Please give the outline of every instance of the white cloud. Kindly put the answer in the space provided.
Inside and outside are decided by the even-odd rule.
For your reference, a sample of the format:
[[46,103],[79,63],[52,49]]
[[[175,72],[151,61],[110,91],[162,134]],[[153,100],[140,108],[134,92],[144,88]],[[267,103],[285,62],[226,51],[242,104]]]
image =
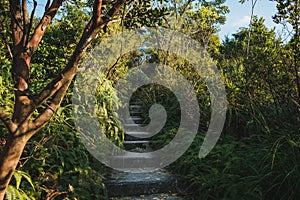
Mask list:
[[239,19],[234,22],[233,22],[232,26],[235,27],[241,27],[249,25],[250,21],[250,16],[244,16],[243,18]]

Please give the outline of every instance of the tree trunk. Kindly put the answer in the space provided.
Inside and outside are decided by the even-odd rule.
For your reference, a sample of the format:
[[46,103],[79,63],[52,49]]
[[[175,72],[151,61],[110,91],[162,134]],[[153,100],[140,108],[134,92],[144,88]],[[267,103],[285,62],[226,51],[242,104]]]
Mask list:
[[22,153],[28,139],[25,134],[17,134],[20,136],[13,137],[9,137],[7,141],[3,150],[0,155],[0,200],[4,199],[6,189],[9,183],[14,171],[17,166]]
[[[47,123],[59,107],[74,76],[78,70],[78,64],[84,53],[92,41],[103,27],[109,23],[122,7],[126,0],[118,0],[114,3],[109,11],[102,18],[102,0],[94,0],[93,15],[90,21],[87,25],[77,46],[68,64],[61,74],[51,82],[36,96],[34,100],[30,98],[28,87],[29,83],[30,64],[32,55],[37,48],[44,34],[46,29],[49,25],[62,4],[63,0],[53,0],[51,6],[47,8],[40,22],[36,27],[30,40],[28,39],[31,27],[33,24],[33,20],[28,21],[27,12],[26,1],[13,0],[9,1],[10,5],[12,36],[13,46],[12,50],[13,58],[12,74],[14,82],[15,96],[15,102],[12,120],[0,107],[0,118],[4,123],[9,131],[9,135],[4,148],[0,155],[0,200],[4,199],[6,189],[12,177],[27,142],[37,131]],[[37,118],[33,120],[31,119],[33,111],[52,97],[51,102],[45,110],[41,112]],[[32,18],[38,2],[34,1],[34,7],[32,13]]]

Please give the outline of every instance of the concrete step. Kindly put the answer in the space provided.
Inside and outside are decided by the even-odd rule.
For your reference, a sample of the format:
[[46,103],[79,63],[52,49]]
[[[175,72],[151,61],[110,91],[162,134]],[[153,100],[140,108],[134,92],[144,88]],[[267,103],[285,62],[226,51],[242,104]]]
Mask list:
[[110,159],[111,163],[115,166],[122,166],[122,168],[135,173],[131,173],[121,172],[113,170],[111,174],[104,181],[107,190],[107,194],[110,199],[135,200],[181,200],[186,199],[176,195],[179,191],[178,179],[170,174],[165,170],[161,169],[153,172],[144,172],[147,171],[152,171],[157,169],[157,159],[154,159],[154,154],[150,152],[152,151],[149,146],[152,142],[150,138],[151,137],[150,133],[146,132],[137,131],[138,126],[139,127],[145,126],[141,117],[141,112],[142,106],[133,103],[130,105],[131,117],[124,126],[128,133],[125,133],[124,146],[127,151],[124,156],[115,156]]
[[146,125],[144,124],[139,124],[129,123],[125,123],[124,126],[127,127],[134,127],[132,128],[137,127],[141,127]]
[[126,150],[128,150],[136,148],[148,148],[149,146],[152,142],[153,141],[145,140],[137,140],[135,141],[124,141],[124,146]]
[[132,141],[145,140],[145,138],[150,138],[151,136],[151,134],[147,132],[143,132],[129,131],[131,132],[126,132],[125,135],[125,141]]
[[142,195],[165,194],[172,194],[178,192],[179,185],[178,184],[178,179],[168,173],[164,170],[159,170],[159,171],[144,173],[132,173],[118,172],[112,173],[108,180],[104,181],[107,187],[108,197],[132,197]]
[[150,152],[146,152],[142,154],[140,153],[145,151],[145,148],[142,148],[140,152],[138,152],[139,151],[134,152],[135,149],[131,149],[133,150],[131,151],[126,152],[124,156],[115,156],[111,157],[110,161],[113,166],[122,166],[122,168],[131,169],[138,169],[142,166],[147,166],[148,168],[155,167],[157,166],[157,162],[156,164],[154,157],[154,154]]
[[141,127],[146,126],[146,124],[139,124],[129,123],[125,123],[124,125],[123,123],[125,130],[130,132],[137,131],[138,128]]
[[142,106],[140,105],[130,105],[129,108],[131,111],[140,111],[142,108]]
[[141,105],[141,102],[139,101],[132,101],[131,100],[130,105]]
[[126,120],[127,124],[142,124],[144,120],[144,119],[139,116],[131,116],[131,118],[129,118]]
[[178,196],[177,194],[155,194],[151,195],[144,195],[129,197],[123,197],[119,198],[117,197],[115,198],[111,198],[111,200],[185,200],[187,199],[182,196]]
[[133,110],[129,113],[132,114],[142,114],[142,111],[138,110]]
[[138,116],[130,116],[132,117],[128,119],[128,121],[133,120],[135,121],[142,120],[144,119]]

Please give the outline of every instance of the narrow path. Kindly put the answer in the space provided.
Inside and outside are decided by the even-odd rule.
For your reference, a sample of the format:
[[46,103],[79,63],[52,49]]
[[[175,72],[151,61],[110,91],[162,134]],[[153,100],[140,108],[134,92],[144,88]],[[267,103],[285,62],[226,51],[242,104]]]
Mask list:
[[[180,200],[185,199],[179,196],[178,197],[180,180],[168,172],[167,170],[161,169],[153,172],[133,173],[129,173],[114,171],[107,177],[105,183],[107,188],[107,192],[108,198],[118,200],[116,199],[149,200]],[[151,151],[150,145],[153,141],[146,137],[149,133],[145,132],[137,132],[135,129],[136,126],[141,126],[143,121],[141,117],[141,107],[138,103],[130,104],[131,116],[132,120],[128,120],[126,126],[130,131],[125,134],[124,145],[125,150],[129,151],[125,157],[120,158],[120,162],[122,162],[122,159],[131,159],[133,163],[136,157],[139,156],[139,152],[149,152],[149,154],[144,155],[145,162],[151,161]],[[143,138],[138,137],[143,135]]]

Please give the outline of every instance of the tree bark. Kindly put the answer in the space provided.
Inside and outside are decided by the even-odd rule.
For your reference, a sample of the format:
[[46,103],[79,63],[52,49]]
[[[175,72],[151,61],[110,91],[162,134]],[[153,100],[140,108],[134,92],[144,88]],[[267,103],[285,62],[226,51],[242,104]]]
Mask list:
[[6,189],[12,177],[14,171],[17,166],[22,153],[28,139],[27,140],[26,134],[22,134],[19,136],[13,137],[9,137],[7,141],[3,150],[0,155],[0,199],[4,199]]
[[[53,115],[60,106],[63,99],[70,84],[78,70],[78,65],[80,60],[83,56],[85,51],[102,28],[118,13],[125,1],[126,0],[118,0],[107,13],[106,15],[102,17],[102,0],[94,0],[93,15],[90,21],[87,25],[77,46],[65,69],[36,96],[32,98],[28,91],[29,85],[29,78],[31,57],[37,48],[47,28],[51,22],[62,3],[62,0],[53,0],[51,6],[46,8],[45,12],[40,22],[37,26],[30,40],[29,35],[32,24],[33,15],[36,5],[36,1],[34,1],[34,9],[29,21],[27,14],[22,12],[27,12],[26,1],[24,0],[21,7],[20,0],[10,0],[12,35],[13,45],[12,52],[13,56],[12,73],[15,90],[15,100],[14,111],[11,119],[0,107],[0,119],[2,120],[9,132],[4,149],[0,154],[0,200],[4,199],[6,189],[17,166],[27,141],[50,120]],[[53,97],[47,108],[35,119],[31,119],[33,111],[51,98]]]

